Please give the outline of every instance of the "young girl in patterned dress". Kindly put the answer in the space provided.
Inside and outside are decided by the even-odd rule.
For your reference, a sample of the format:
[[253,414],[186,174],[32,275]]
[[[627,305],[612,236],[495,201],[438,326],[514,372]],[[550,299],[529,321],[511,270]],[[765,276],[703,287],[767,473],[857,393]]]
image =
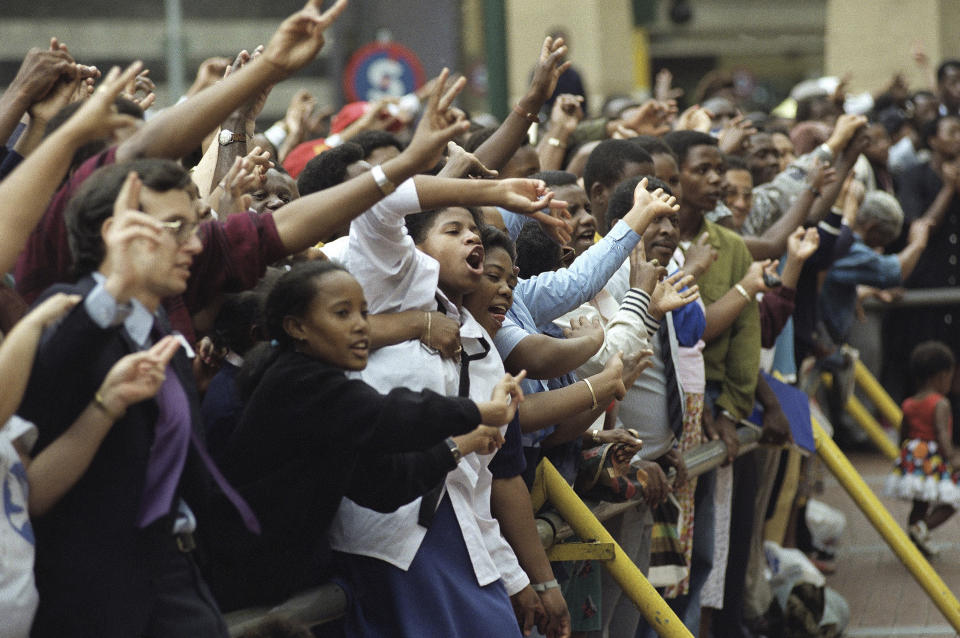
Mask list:
[[914,501],[908,522],[908,533],[919,549],[929,556],[935,553],[929,545],[930,532],[950,518],[960,503],[960,490],[957,485],[959,474],[955,469],[960,467],[960,454],[954,451],[952,443],[952,414],[950,402],[945,396],[950,390],[956,362],[951,351],[943,342],[928,341],[917,345],[910,357],[910,373],[918,382],[918,392],[903,402],[902,448],[900,456],[886,484],[886,493]]

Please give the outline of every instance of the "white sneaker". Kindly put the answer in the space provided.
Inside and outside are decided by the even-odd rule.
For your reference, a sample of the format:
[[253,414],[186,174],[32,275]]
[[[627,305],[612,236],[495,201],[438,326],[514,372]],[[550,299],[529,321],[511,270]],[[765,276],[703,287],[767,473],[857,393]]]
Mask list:
[[926,558],[933,558],[939,553],[930,543],[930,533],[925,522],[921,520],[914,524],[909,526],[908,531],[908,536]]

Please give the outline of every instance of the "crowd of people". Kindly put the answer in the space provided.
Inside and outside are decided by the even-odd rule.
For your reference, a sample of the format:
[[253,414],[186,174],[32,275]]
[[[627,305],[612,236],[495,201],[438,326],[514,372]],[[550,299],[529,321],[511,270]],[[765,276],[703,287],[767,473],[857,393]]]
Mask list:
[[[30,51],[0,101],[0,272],[7,273],[0,294],[0,467],[5,515],[0,518],[0,633],[4,636],[228,636],[224,612],[274,604],[332,579],[348,593],[347,615],[330,632],[347,636],[653,636],[656,632],[598,562],[550,563],[538,533],[530,493],[539,463],[548,459],[585,499],[632,501],[631,508],[603,523],[695,636],[778,636],[793,620],[764,581],[763,539],[813,552],[803,515],[812,475],[790,455],[791,425],[768,371],[794,383],[829,370],[839,381],[853,358],[846,345],[864,297],[891,298],[894,287],[953,287],[960,272],[960,60],[941,63],[933,90],[910,91],[898,80],[846,113],[843,89],[797,94],[791,113],[750,111],[730,80],[712,75],[682,114],[667,71],[647,101],[612,95],[599,118],[586,118],[583,90],[562,37],[546,37],[526,91],[502,122],[468,115],[454,104],[466,81],[445,70],[410,96],[345,105],[328,121],[307,91],[298,92],[282,120],[259,131],[256,122],[272,87],[313,60],[347,1],[311,0],[251,54],[205,61],[185,100],[158,110],[148,72],[139,62],[104,73],[77,62],[60,41]],[[951,324],[960,307],[889,311],[886,380],[904,397],[903,453],[887,486],[915,504],[907,524],[917,546],[931,554],[930,533],[960,505],[950,399],[960,339]],[[711,439],[726,445],[724,467],[688,478],[683,454]],[[763,447],[741,455],[738,429],[756,410]],[[310,636],[304,628],[271,620],[249,636]]]

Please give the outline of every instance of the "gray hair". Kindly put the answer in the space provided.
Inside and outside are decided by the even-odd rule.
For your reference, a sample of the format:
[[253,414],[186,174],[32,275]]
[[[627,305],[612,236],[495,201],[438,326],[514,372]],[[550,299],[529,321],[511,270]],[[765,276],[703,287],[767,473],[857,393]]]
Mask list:
[[866,194],[857,214],[856,219],[856,226],[862,226],[872,222],[876,223],[879,231],[884,232],[890,242],[900,234],[904,220],[904,213],[897,199],[888,193],[877,189]]

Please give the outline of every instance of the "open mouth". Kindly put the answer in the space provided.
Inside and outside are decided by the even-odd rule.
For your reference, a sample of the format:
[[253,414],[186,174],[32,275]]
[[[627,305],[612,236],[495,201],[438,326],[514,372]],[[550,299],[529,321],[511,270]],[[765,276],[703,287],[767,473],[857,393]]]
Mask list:
[[466,262],[471,271],[476,274],[482,275],[483,271],[484,255],[484,250],[482,246],[476,246],[469,254],[466,259]]
[[350,350],[355,354],[363,356],[367,356],[369,349],[369,340],[364,339],[354,343],[350,345]]
[[507,307],[503,305],[492,305],[488,307],[488,311],[491,317],[496,323],[498,327],[502,327],[505,317],[507,311]]

